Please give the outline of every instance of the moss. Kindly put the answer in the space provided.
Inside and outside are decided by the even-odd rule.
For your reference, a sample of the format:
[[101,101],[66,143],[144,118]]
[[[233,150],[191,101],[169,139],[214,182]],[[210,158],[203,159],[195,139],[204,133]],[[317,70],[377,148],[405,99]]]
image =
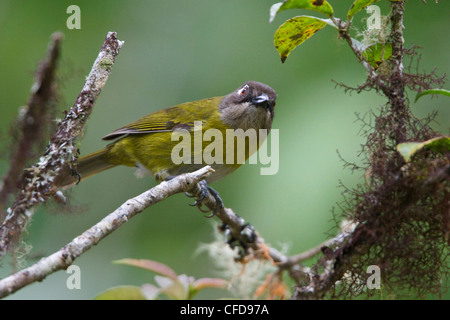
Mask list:
[[107,57],[103,57],[105,58],[101,59],[100,64],[99,62],[100,67],[104,69],[109,72],[110,71],[111,71],[113,65],[113,61],[109,58]]

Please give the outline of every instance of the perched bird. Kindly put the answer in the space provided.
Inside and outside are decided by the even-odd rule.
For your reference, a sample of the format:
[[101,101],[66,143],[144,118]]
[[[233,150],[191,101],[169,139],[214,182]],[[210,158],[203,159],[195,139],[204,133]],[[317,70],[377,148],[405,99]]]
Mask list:
[[[102,140],[116,140],[103,149],[80,158],[76,168],[77,174],[71,174],[69,170],[64,170],[55,180],[55,185],[60,187],[74,184],[102,171],[121,165],[136,167],[141,171],[149,172],[158,182],[185,173],[195,171],[208,164],[215,170],[205,181],[209,183],[219,180],[236,170],[254,152],[259,148],[266,136],[259,136],[260,129],[270,131],[274,115],[276,92],[270,87],[257,81],[248,81],[226,96],[216,97],[185,103],[149,114],[105,136]],[[244,144],[231,144],[229,140],[247,135]],[[256,141],[251,141],[249,132],[256,132]]]

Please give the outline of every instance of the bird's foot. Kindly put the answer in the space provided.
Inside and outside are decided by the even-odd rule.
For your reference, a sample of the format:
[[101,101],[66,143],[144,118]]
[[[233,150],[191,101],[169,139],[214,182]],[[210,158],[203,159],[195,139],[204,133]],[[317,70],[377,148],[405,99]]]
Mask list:
[[[190,206],[197,206],[198,209],[203,212],[206,213],[213,211],[213,213],[207,216],[206,217],[210,218],[215,216],[218,212],[220,209],[224,208],[224,205],[219,193],[212,188],[208,186],[205,180],[201,180],[198,184],[200,188],[200,193],[197,198],[195,202]],[[206,210],[202,208],[203,201],[207,198],[208,194],[208,193],[212,195],[216,201],[216,206],[214,209],[210,209]],[[192,195],[188,193],[184,193],[189,197],[195,197],[195,195]]]

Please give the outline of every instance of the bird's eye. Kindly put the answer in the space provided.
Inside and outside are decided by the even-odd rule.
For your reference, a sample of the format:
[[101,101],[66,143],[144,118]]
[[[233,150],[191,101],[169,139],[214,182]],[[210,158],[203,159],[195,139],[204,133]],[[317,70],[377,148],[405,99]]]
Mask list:
[[239,96],[244,96],[247,92],[249,87],[247,86],[249,85],[245,85],[245,86],[238,90],[238,92],[237,92]]

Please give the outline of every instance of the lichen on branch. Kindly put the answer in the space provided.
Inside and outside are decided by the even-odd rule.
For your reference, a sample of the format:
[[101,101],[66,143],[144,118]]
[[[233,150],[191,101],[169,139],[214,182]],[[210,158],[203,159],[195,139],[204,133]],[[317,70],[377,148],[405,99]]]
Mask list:
[[115,32],[109,32],[97,57],[81,91],[74,104],[66,114],[65,118],[59,123],[56,133],[51,138],[46,151],[36,164],[26,170],[22,176],[20,190],[14,202],[7,211],[7,215],[0,228],[0,257],[13,247],[33,215],[37,205],[46,202],[49,198],[54,197],[59,200],[63,199],[62,193],[54,189],[53,182],[59,171],[65,166],[76,162],[77,156],[77,140],[83,131],[86,121],[93,109],[94,104],[106,82],[111,72],[111,68],[124,42],[118,40]]

